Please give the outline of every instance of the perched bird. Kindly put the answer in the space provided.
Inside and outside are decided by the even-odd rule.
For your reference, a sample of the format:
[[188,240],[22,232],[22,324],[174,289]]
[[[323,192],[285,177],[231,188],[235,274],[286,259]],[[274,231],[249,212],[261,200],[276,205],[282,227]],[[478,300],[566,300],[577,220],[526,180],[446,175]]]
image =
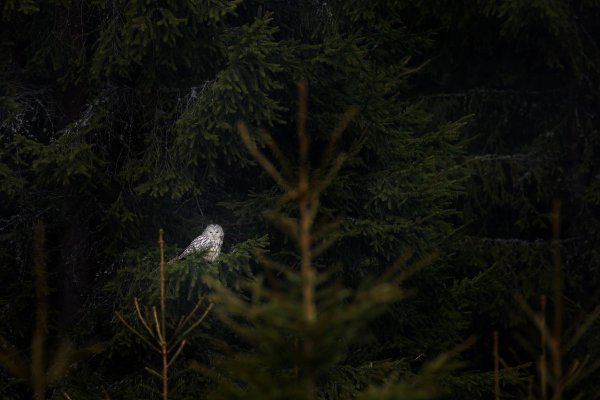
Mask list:
[[224,235],[223,228],[217,224],[212,224],[207,226],[203,233],[192,241],[184,251],[178,256],[169,261],[170,262],[183,259],[196,252],[205,252],[204,257],[207,261],[212,262],[217,258],[220,253]]

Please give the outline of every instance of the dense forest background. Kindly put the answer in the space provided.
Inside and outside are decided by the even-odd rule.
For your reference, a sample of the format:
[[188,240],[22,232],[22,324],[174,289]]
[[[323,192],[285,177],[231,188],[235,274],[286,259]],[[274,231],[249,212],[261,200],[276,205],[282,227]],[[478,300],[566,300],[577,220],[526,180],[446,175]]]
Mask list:
[[[600,120],[600,3],[593,0],[366,1],[206,0],[4,0],[0,5],[0,398],[148,399],[161,398],[161,354],[127,326],[144,331],[143,320],[159,323],[149,307],[165,300],[169,332],[199,304],[192,319],[200,322],[185,334],[186,343],[169,366],[169,398],[246,399],[600,399],[600,329],[598,301],[600,294]],[[166,293],[160,298],[158,231],[164,229],[166,259],[176,255],[211,222],[225,228],[223,252],[214,264],[197,256],[165,266]],[[307,214],[315,215],[308,254],[300,233]],[[306,310],[306,288],[313,290],[316,315]],[[304,151],[299,138],[311,137],[308,156]],[[264,170],[265,160],[279,172]],[[213,304],[204,320],[197,319]]]

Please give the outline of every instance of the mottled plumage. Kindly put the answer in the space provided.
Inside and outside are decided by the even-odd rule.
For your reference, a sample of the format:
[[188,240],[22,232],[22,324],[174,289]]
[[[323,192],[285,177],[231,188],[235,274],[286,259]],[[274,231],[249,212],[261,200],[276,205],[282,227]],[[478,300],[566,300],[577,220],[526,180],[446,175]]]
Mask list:
[[204,257],[207,261],[212,262],[217,258],[220,253],[224,235],[223,228],[217,224],[212,224],[207,226],[203,233],[192,241],[182,253],[171,261],[183,259],[195,252],[205,252]]

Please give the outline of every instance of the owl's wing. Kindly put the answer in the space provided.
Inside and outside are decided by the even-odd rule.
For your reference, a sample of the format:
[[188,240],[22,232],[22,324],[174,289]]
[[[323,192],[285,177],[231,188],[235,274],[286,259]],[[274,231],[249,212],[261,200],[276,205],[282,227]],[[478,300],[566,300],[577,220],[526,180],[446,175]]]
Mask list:
[[185,258],[191,254],[195,252],[202,251],[210,247],[210,241],[206,236],[201,235],[192,241],[184,251],[178,256],[175,259],[179,260]]

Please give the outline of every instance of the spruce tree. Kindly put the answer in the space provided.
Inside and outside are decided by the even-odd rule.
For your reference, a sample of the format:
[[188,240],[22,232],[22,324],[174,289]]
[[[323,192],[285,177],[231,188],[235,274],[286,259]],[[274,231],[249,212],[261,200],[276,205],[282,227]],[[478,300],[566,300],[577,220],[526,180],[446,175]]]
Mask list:
[[393,270],[355,290],[339,285],[317,258],[334,243],[329,236],[338,223],[322,220],[320,211],[321,196],[343,168],[347,155],[335,147],[357,110],[349,110],[333,130],[320,161],[313,167],[314,158],[310,156],[310,137],[307,131],[307,84],[303,81],[299,86],[299,96],[297,120],[298,150],[297,167],[291,163],[268,132],[263,131],[261,136],[280,164],[280,168],[256,147],[245,124],[239,123],[240,134],[249,150],[264,170],[275,180],[282,192],[275,209],[268,212],[269,218],[297,247],[299,255],[299,269],[277,262],[267,256],[260,257],[265,271],[246,288],[251,297],[249,301],[220,285],[212,297],[219,306],[219,316],[250,348],[240,352],[226,352],[213,366],[200,368],[219,383],[209,394],[209,398],[222,399],[247,398],[282,399],[355,398],[359,392],[364,392],[363,398],[429,398],[437,392],[435,385],[447,365],[443,358],[437,360],[420,375],[412,376],[406,359],[377,362],[358,367],[348,364],[353,346],[369,321],[378,315],[390,304],[402,298],[403,293],[399,286],[403,274]]

